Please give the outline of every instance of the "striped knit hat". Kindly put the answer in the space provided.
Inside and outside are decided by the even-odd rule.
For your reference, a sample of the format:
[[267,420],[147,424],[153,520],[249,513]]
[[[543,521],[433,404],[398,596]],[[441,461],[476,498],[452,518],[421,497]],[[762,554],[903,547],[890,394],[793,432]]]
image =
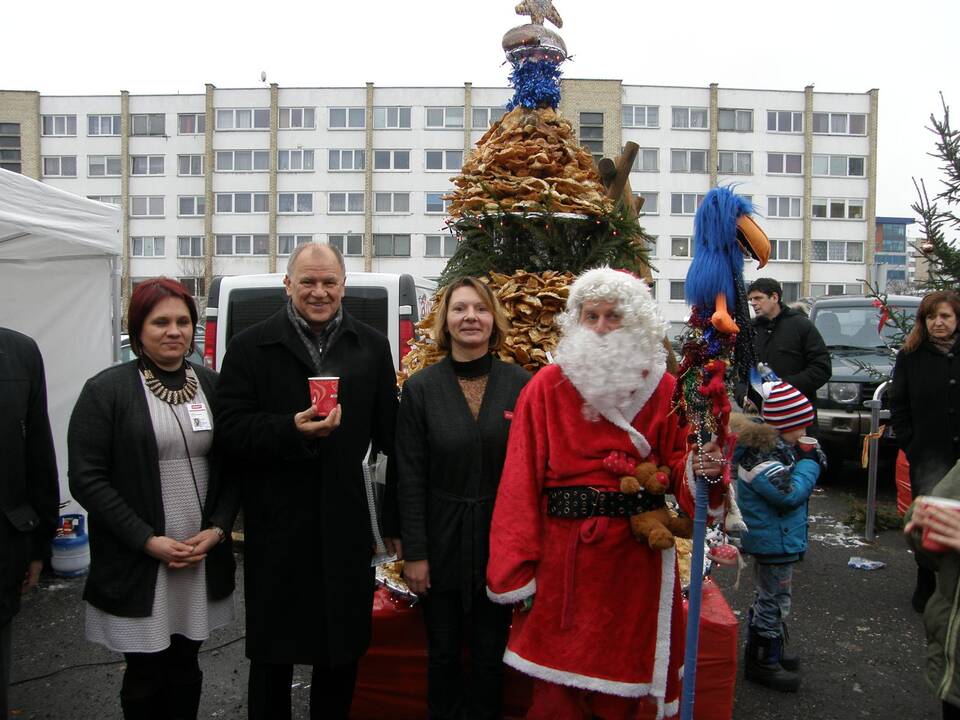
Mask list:
[[761,414],[765,422],[783,432],[806,427],[812,424],[814,420],[814,410],[810,401],[793,386],[785,382],[778,380],[774,382],[766,382],[762,384],[762,393],[764,398]]

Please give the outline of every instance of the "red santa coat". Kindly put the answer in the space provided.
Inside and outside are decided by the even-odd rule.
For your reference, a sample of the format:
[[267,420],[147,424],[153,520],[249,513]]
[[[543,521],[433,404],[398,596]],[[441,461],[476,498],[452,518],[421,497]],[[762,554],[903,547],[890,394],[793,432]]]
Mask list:
[[616,518],[563,519],[546,516],[545,488],[586,485],[603,490],[619,490],[619,478],[603,468],[603,460],[615,449],[639,458],[649,447],[648,460],[671,467],[671,492],[692,517],[694,504],[693,486],[686,464],[686,439],[669,407],[676,380],[665,373],[630,424],[639,434],[629,433],[602,417],[592,422],[583,417],[583,398],[557,365],[544,367],[523,390],[515,408],[506,459],[493,514],[487,577],[489,597],[496,602],[515,603],[536,595],[530,611],[516,610],[504,662],[540,680],[625,697],[654,696],[661,716],[676,714],[679,699],[684,627],[675,550],[656,551],[633,538],[627,520]]

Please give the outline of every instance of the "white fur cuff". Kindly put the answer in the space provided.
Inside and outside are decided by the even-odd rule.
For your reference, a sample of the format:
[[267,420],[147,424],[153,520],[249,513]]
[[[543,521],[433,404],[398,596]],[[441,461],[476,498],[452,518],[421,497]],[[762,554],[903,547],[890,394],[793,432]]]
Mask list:
[[534,578],[525,585],[517,589],[498,594],[494,592],[488,587],[486,589],[487,596],[492,601],[499,604],[513,604],[521,602],[532,596],[536,593],[536,579]]

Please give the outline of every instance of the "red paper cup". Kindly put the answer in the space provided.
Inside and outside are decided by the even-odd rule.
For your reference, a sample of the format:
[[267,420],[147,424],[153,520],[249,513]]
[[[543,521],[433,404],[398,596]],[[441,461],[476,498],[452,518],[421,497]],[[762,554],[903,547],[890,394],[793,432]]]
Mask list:
[[808,436],[802,436],[797,441],[799,446],[801,450],[806,451],[813,450],[818,446],[818,442],[815,438]]
[[308,377],[311,402],[317,411],[317,416],[322,417],[326,417],[334,410],[338,403],[338,397],[339,377]]
[[[927,506],[936,506],[948,509],[954,512],[960,512],[960,501],[945,498],[926,496],[921,501]],[[943,552],[948,550],[948,547],[929,537],[930,531],[929,527],[924,527],[922,531],[922,540],[921,542],[923,549],[933,552]]]

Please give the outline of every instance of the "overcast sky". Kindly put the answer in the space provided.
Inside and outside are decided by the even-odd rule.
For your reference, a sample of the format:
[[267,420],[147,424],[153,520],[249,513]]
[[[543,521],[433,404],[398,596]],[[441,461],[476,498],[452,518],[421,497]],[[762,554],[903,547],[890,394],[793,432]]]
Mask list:
[[[45,2],[6,2],[0,51],[0,89],[34,89],[44,94],[189,93],[201,93],[206,81],[221,87],[256,87],[261,73],[282,86],[355,86],[370,81],[383,86],[507,85],[500,42],[504,31],[525,21],[512,12],[517,0],[318,0],[139,2],[45,0]],[[960,114],[960,79],[956,42],[960,3],[956,0],[759,2],[615,0],[554,0],[565,23],[561,33],[574,60],[564,66],[566,77],[622,79],[626,84],[708,86],[801,90],[811,82],[818,91],[860,92],[880,88],[878,215],[908,216],[915,197],[911,177],[925,178],[929,187],[939,185],[936,162],[927,156],[934,137],[925,130],[931,112],[940,112],[940,90]]]

